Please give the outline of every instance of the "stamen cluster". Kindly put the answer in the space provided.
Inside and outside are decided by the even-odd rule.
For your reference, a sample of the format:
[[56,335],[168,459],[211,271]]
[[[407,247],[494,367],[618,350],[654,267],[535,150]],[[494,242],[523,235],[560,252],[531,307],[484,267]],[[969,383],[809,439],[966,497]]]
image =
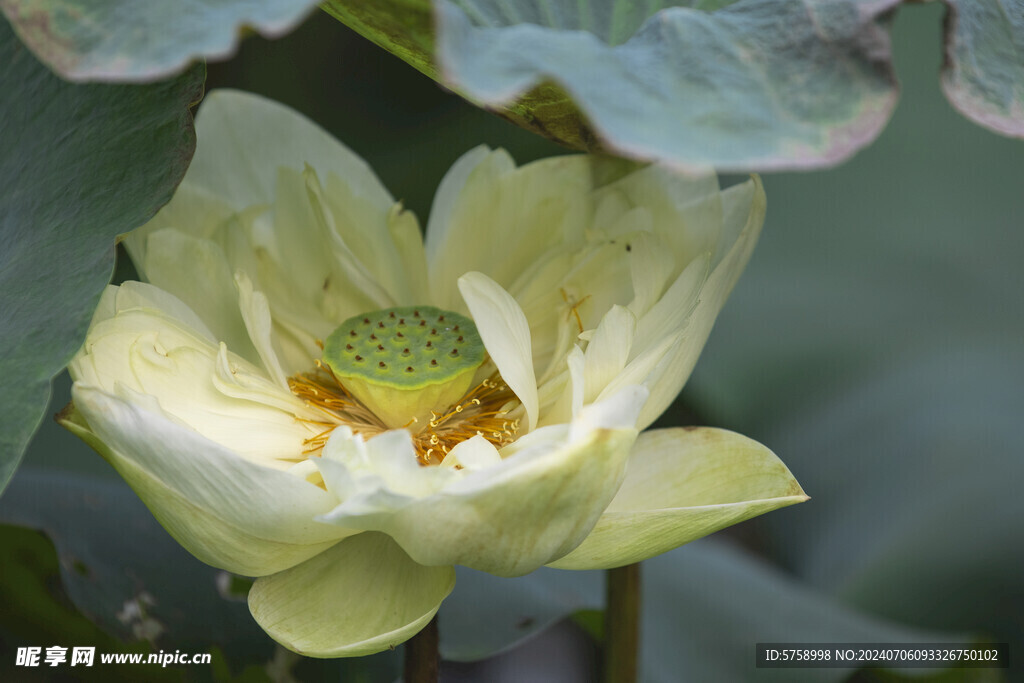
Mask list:
[[[483,380],[441,414],[432,411],[426,425],[417,429],[416,418],[412,417],[405,426],[410,429],[419,462],[423,465],[438,465],[456,444],[476,436],[481,436],[498,448],[514,441],[519,427],[519,420],[506,417],[516,401],[515,395],[496,372],[489,378]],[[323,414],[324,420],[303,419],[305,423],[324,427],[320,432],[304,440],[307,454],[317,454],[322,450],[335,427],[346,424],[356,433],[368,438],[390,429],[384,422],[347,390],[327,366],[318,360],[316,371],[298,374],[288,379],[293,393]]]

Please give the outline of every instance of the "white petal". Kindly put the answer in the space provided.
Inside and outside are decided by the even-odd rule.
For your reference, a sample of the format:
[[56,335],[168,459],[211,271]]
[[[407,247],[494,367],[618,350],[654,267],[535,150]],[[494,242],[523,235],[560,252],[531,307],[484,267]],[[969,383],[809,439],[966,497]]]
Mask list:
[[193,237],[174,230],[160,230],[149,235],[147,256],[144,266],[151,283],[171,293],[192,309],[220,341],[224,341],[233,352],[254,363],[260,362],[251,341],[238,307],[238,296],[232,271],[222,249],[211,240]]
[[[347,225],[349,217],[346,212],[336,212],[332,209],[329,196],[325,193],[312,167],[307,167],[304,173],[309,199],[312,205],[314,219],[322,224],[321,232],[329,237],[329,243],[325,246],[331,249],[334,258],[355,288],[372,303],[375,308],[387,308],[396,305],[394,298],[384,287],[374,272],[382,263],[376,259],[368,260],[358,256],[349,242],[353,231],[351,226]],[[355,228],[364,227],[365,223]],[[359,312],[354,310],[353,315]]]
[[282,166],[299,169],[308,163],[323,178],[332,173],[345,180],[355,196],[372,202],[384,213],[395,202],[366,163],[324,130],[290,108],[254,94],[228,90],[215,90],[206,95],[196,118],[197,149],[184,181],[202,187],[210,193],[230,203],[237,210],[256,204],[270,203],[274,196],[277,170]]
[[614,305],[611,310],[603,317],[587,347],[585,355],[584,378],[585,391],[582,401],[593,402],[607,385],[624,369],[629,358],[637,326],[636,317],[626,308]]
[[574,249],[583,244],[590,215],[591,160],[583,155],[550,158],[517,168],[503,150],[487,154],[475,149],[456,164],[443,183],[428,221],[427,246],[431,288],[438,305],[450,308],[458,303],[454,279],[468,271],[481,271],[508,290],[518,277],[549,249],[563,247]]
[[434,494],[460,474],[449,468],[424,467],[420,465],[409,433],[405,430],[390,430],[365,441],[361,435],[355,435],[347,426],[335,429],[323,450],[323,456],[316,461],[329,491],[338,496],[341,506],[335,513],[339,514],[357,509],[363,514],[368,510],[384,509],[418,498]]
[[415,449],[409,432],[403,429],[386,431],[369,439],[366,445],[366,456],[375,473],[382,477],[392,490],[413,495],[419,495],[422,489],[418,480],[429,478],[436,473],[436,468],[424,468],[418,462]]
[[395,289],[395,298],[401,302],[415,301],[432,302],[433,298],[429,293],[427,266],[423,236],[418,219],[412,212],[403,210],[400,204],[394,204],[387,217],[392,246],[398,254],[399,272],[391,274],[401,282]]
[[142,279],[150,279],[145,267],[148,250],[147,244],[150,233],[169,228],[199,239],[212,239],[226,220],[234,213],[234,209],[221,198],[214,195],[204,186],[192,184],[185,180],[180,184],[170,202],[166,205],[146,224],[124,235],[123,243]]
[[634,297],[628,308],[638,317],[642,317],[661,297],[676,266],[676,260],[685,255],[674,255],[661,240],[648,233],[641,233],[631,240],[632,256],[630,267]]
[[609,429],[614,430],[634,428],[648,396],[648,391],[644,386],[626,386],[614,395],[599,402],[584,407],[570,425],[570,439],[575,440],[595,429]]
[[380,530],[395,539],[415,561],[428,565],[458,564],[504,576],[521,575],[572,550],[589,531],[618,488],[627,455],[637,433],[632,424],[647,393],[642,387],[635,387],[610,401],[585,408],[570,428],[563,425],[538,429],[517,441],[516,448],[503,448],[501,462],[481,469],[456,471],[449,468],[420,468],[459,475],[435,494],[422,497],[402,496],[387,490],[357,497],[359,505],[346,503],[319,518],[348,529]]
[[[277,167],[276,195],[273,207],[273,238],[269,241],[273,246],[272,267],[251,276],[255,277],[271,300],[283,308],[307,307],[319,309],[314,315],[330,319],[333,311],[329,302],[336,296],[348,297],[351,287],[331,249],[332,238],[324,221],[318,219],[309,195],[307,175],[301,166],[297,168]],[[238,250],[254,251],[258,245],[251,239]],[[353,301],[351,307],[356,308],[367,303],[363,301]],[[311,317],[308,311],[301,317]]]
[[634,207],[641,207],[651,215],[651,224],[657,236],[678,260],[677,266],[684,264],[698,254],[713,250],[720,239],[723,213],[718,181],[714,173],[699,175],[685,175],[657,165],[651,165],[630,174],[600,190],[599,195],[621,192]]
[[538,404],[537,387],[532,360],[531,337],[528,323],[521,309],[514,299],[494,281],[480,273],[467,273],[458,279],[459,289],[468,307],[487,350],[505,382],[523,404],[527,415],[527,432],[536,427],[538,416]]
[[426,254],[428,263],[436,263],[441,259],[443,249],[458,244],[458,237],[451,237],[457,228],[454,217],[460,194],[470,174],[486,161],[493,165],[494,169],[491,173],[495,175],[511,170],[515,164],[504,150],[493,151],[482,144],[463,154],[451,167],[442,179],[434,196],[427,229]]
[[177,321],[154,309],[130,308],[99,322],[89,331],[84,346],[68,366],[74,382],[94,385],[113,395],[121,387],[156,398],[163,411],[212,440],[251,460],[275,467],[287,467],[291,461],[304,459],[304,440],[314,435],[316,429],[295,418],[315,418],[316,414],[287,389],[273,382],[264,372]]
[[[584,353],[578,346],[574,346],[566,359],[568,382],[559,383],[562,388],[560,396],[551,403],[544,411],[540,421],[541,426],[555,425],[569,422],[580,413],[584,400],[585,382],[584,378],[585,358]],[[558,381],[554,381],[544,388],[549,391],[553,386],[559,386]]]
[[696,307],[709,274],[710,254],[705,254],[691,261],[662,297],[637,323],[636,337],[637,343],[631,354],[633,359],[646,349],[658,344],[661,340],[678,334]]
[[314,517],[334,507],[334,496],[291,474],[251,463],[159,413],[155,403],[137,395],[133,404],[91,387],[74,384],[72,392],[75,407],[87,421],[72,428],[114,466],[173,537],[201,561],[243,575],[258,576],[283,570],[316,555],[350,532],[313,521]]
[[254,291],[251,279],[243,272],[239,271],[235,275],[235,280],[238,291],[240,311],[250,339],[271,379],[284,389],[288,389],[287,376],[283,369],[273,346],[272,326],[273,322],[266,297],[262,292]]
[[[649,425],[669,406],[681,389],[694,368],[719,312],[749,259],[758,238],[765,214],[765,196],[759,179],[755,176],[752,181],[744,184],[727,196],[727,205],[737,199],[737,207],[728,209],[727,215],[746,218],[742,231],[721,260],[714,268],[700,292],[699,301],[680,332],[681,343],[671,352],[665,355],[646,382],[652,394],[640,418],[639,425],[641,429]],[[730,227],[727,232],[735,229]]]
[[563,569],[604,569],[641,561],[731,525],[770,511],[807,500],[806,496],[788,469],[770,450],[750,439],[729,431],[707,428],[674,428],[645,432],[638,440],[630,457],[624,482],[591,534],[579,547],[551,565]]
[[[114,313],[137,309],[156,311],[175,319],[196,333],[213,342],[218,341],[214,335],[194,311],[178,298],[157,287],[141,282],[127,281],[118,286],[109,286],[104,294],[105,299],[108,294],[114,297],[108,314],[103,318],[94,317],[92,324],[93,326],[106,317],[113,317]],[[100,306],[98,310],[103,310],[105,306]]]
[[655,375],[658,364],[662,362],[666,355],[683,344],[684,340],[677,336],[663,339],[657,344],[647,349],[628,363],[626,367],[604,388],[598,397],[599,401],[604,400],[616,394],[626,387],[633,385],[645,385],[651,377]]
[[460,443],[450,450],[442,462],[441,466],[450,467],[460,466],[468,470],[476,470],[496,465],[501,462],[501,456],[493,445],[483,437],[478,435]]

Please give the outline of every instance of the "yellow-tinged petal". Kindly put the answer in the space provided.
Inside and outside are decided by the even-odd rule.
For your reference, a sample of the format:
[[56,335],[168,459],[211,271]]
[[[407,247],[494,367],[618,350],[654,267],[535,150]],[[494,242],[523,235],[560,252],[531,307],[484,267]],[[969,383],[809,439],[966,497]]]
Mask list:
[[282,166],[299,169],[308,163],[323,179],[332,173],[345,180],[353,196],[375,204],[385,213],[394,201],[367,163],[317,125],[288,107],[254,94],[229,90],[216,90],[207,94],[196,118],[197,149],[183,183],[197,185],[228,203],[236,210],[268,202],[273,198],[278,168]]
[[170,291],[210,327],[218,341],[225,342],[232,351],[253,363],[259,363],[260,359],[251,341],[239,308],[239,295],[234,282],[234,275],[221,247],[209,239],[193,237],[177,230],[160,230],[150,235],[147,244],[148,248],[144,267],[150,280],[166,291]]
[[714,173],[702,175],[684,175],[659,165],[650,165],[631,173],[599,189],[596,194],[602,201],[613,194],[622,197],[621,207],[638,207],[647,215],[651,228],[677,260],[674,272],[678,274],[689,258],[714,249],[722,240],[723,200],[720,194],[718,179]]
[[262,292],[254,291],[251,280],[243,271],[235,274],[235,280],[238,290],[238,305],[245,327],[260,360],[270,378],[284,390],[288,390],[287,377],[282,367],[273,343],[272,331],[273,321],[266,297]]
[[123,242],[140,276],[149,280],[149,275],[145,269],[149,237],[152,233],[167,228],[180,231],[199,239],[210,239],[232,215],[235,211],[227,203],[201,186],[183,182],[176,191],[171,201],[161,209],[153,219],[146,224],[124,235]]
[[90,330],[120,312],[138,309],[145,309],[159,311],[168,317],[180,323],[207,341],[216,344],[216,337],[195,312],[176,297],[161,289],[145,283],[133,281],[127,281],[118,286],[108,285],[101,296],[101,300],[91,322]]
[[[255,352],[233,334],[242,329],[237,311],[209,310],[228,300],[237,309],[237,299],[219,271],[216,283],[210,283],[209,259],[172,258],[165,269],[150,268],[149,259],[164,259],[156,245],[147,243],[154,234],[169,230],[213,246],[224,255],[228,281],[240,270],[251,279],[253,290],[265,296],[273,319],[271,337],[283,369],[290,374],[309,369],[295,362],[297,354],[306,356],[304,366],[315,353],[314,340],[324,338],[340,320],[392,301],[426,298],[426,264],[416,217],[400,208],[364,161],[312,122],[284,106],[253,94],[218,90],[207,95],[197,117],[197,150],[176,197],[146,225],[130,234],[125,242],[141,273],[154,284],[181,296],[211,326],[233,351],[256,363]],[[208,290],[191,297],[192,290],[205,284]]]
[[286,388],[276,384],[259,369],[210,339],[208,330],[189,327],[196,315],[177,299],[149,285],[130,283],[120,288],[108,287],[83,347],[68,366],[75,384],[89,385],[116,395],[121,387],[156,398],[162,410],[175,419],[247,459],[282,468],[303,457],[303,441],[319,431],[298,418],[315,418],[317,414]]
[[[455,472],[461,479],[445,483],[435,494],[422,496],[383,487],[353,497],[319,519],[347,528],[382,531],[395,539],[416,562],[433,566],[457,564],[503,576],[520,576],[571,551],[588,533],[614,495],[622,479],[626,461],[637,432],[632,426],[647,393],[642,387],[631,387],[609,400],[586,407],[573,423],[537,429],[501,452],[504,460],[492,466]],[[340,490],[348,486],[342,477],[332,475]]]
[[[725,251],[711,256],[711,271],[700,290],[694,307],[674,333],[666,332],[669,338],[680,339],[679,343],[662,358],[645,383],[651,394],[638,422],[639,429],[645,429],[671,404],[691,374],[719,312],[748,261],[756,243],[765,217],[766,201],[760,179],[755,175],[750,181],[730,188],[722,193],[722,209],[725,221],[722,226],[723,236],[716,249]],[[638,324],[637,339],[643,339],[647,327],[644,317]],[[657,323],[651,320],[651,328],[657,327]]]
[[[636,437],[678,395],[756,239],[764,214],[764,196],[758,179],[721,192],[713,174],[688,178],[656,165],[637,170],[586,156],[559,157],[517,167],[506,152],[477,148],[458,161],[438,188],[425,245],[415,217],[396,204],[365,163],[311,122],[280,105],[242,92],[209,94],[197,120],[197,154],[174,200],[125,241],[142,274],[169,293],[139,284],[105,292],[84,346],[70,365],[80,412],[66,423],[113,464],[175,538],[202,560],[238,573],[260,575],[249,600],[254,615],[265,629],[286,646],[313,657],[362,655],[392,647],[424,626],[452,587],[454,563],[513,577],[547,563],[576,569],[632,563],[753,515],[805,498],[784,466],[759,444],[720,430],[672,430]],[[435,305],[472,314],[492,362],[519,401],[466,412],[453,405],[437,467],[420,467],[424,440],[400,428],[382,432],[376,418],[311,376],[319,345],[343,319],[388,307]],[[512,398],[501,385],[495,404]]]
[[241,575],[258,576],[281,571],[322,552],[352,531],[316,522],[313,518],[336,505],[336,498],[320,488],[286,472],[254,464],[161,414],[155,399],[134,393],[125,399],[76,383],[71,391],[79,417],[70,416],[63,424],[96,449],[125,479],[168,532],[190,552],[204,562]]
[[296,652],[310,657],[342,657],[367,655],[393,648],[419,632],[432,618],[455,584],[454,567],[426,567],[412,561],[394,541],[384,534],[366,532],[346,539],[319,555],[291,569],[257,579],[248,596],[250,611],[262,628],[279,643]]
[[690,427],[655,430],[641,434],[629,459],[626,477],[617,494],[587,539],[577,549],[549,566],[565,569],[605,569],[637,562],[667,551],[721,529],[770,511],[809,499],[787,468],[768,448],[744,436],[722,429]]
[[538,415],[537,383],[534,371],[529,324],[520,306],[500,285],[481,273],[471,272],[460,277],[458,281],[459,289],[468,307],[487,350],[506,384],[517,396],[523,405],[527,416],[526,432],[530,431],[537,425]]
[[614,305],[611,310],[605,314],[589,342],[585,353],[583,401],[592,402],[597,399],[602,390],[623,371],[629,358],[637,327],[636,317],[626,308]]
[[591,210],[588,194],[591,186],[591,160],[582,155],[551,158],[518,167],[506,151],[478,147],[465,154],[451,169],[440,185],[428,221],[426,249],[431,287],[437,306],[458,310],[459,298],[452,275],[472,271],[485,272],[502,287],[511,291],[512,284],[552,247],[574,249],[582,245]]

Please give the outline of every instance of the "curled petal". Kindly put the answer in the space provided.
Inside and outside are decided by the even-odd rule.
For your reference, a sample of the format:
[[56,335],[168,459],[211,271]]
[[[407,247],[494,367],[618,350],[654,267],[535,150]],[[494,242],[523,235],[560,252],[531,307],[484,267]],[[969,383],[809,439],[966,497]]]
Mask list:
[[586,407],[573,423],[537,429],[502,451],[503,460],[494,466],[467,470],[462,478],[427,496],[402,495],[392,489],[382,489],[371,499],[357,497],[351,505],[345,502],[319,519],[352,529],[379,530],[393,537],[416,562],[428,565],[459,564],[506,577],[524,574],[569,552],[586,536],[615,493],[623,477],[626,460],[637,433],[632,426],[647,394],[642,387],[632,387],[607,401]]
[[254,464],[162,414],[154,399],[134,393],[126,400],[92,387],[76,384],[71,391],[79,416],[70,415],[61,423],[100,452],[132,487],[162,525],[186,549],[205,563],[242,575],[259,576],[289,568],[324,550],[352,532],[313,521],[315,517],[331,509],[337,502],[333,495],[289,473]]
[[140,283],[129,283],[106,290],[84,346],[68,366],[74,382],[98,388],[115,395],[119,386],[157,399],[161,411],[247,459],[273,466],[284,467],[304,458],[304,440],[314,435],[318,429],[302,421],[317,415],[285,387],[272,381],[262,370],[212,341],[210,332],[180,300],[152,286]]

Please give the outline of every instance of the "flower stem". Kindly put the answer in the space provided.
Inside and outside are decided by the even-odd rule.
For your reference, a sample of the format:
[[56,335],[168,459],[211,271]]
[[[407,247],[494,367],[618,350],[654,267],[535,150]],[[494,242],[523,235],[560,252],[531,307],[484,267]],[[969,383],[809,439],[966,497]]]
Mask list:
[[438,645],[439,641],[437,621],[436,615],[421,631],[405,643],[404,674],[404,683],[437,683],[439,674],[439,658]]
[[637,665],[639,640],[640,592],[640,564],[636,563],[606,571],[606,583],[605,645],[604,652],[604,680],[608,683],[635,683],[637,679]]

